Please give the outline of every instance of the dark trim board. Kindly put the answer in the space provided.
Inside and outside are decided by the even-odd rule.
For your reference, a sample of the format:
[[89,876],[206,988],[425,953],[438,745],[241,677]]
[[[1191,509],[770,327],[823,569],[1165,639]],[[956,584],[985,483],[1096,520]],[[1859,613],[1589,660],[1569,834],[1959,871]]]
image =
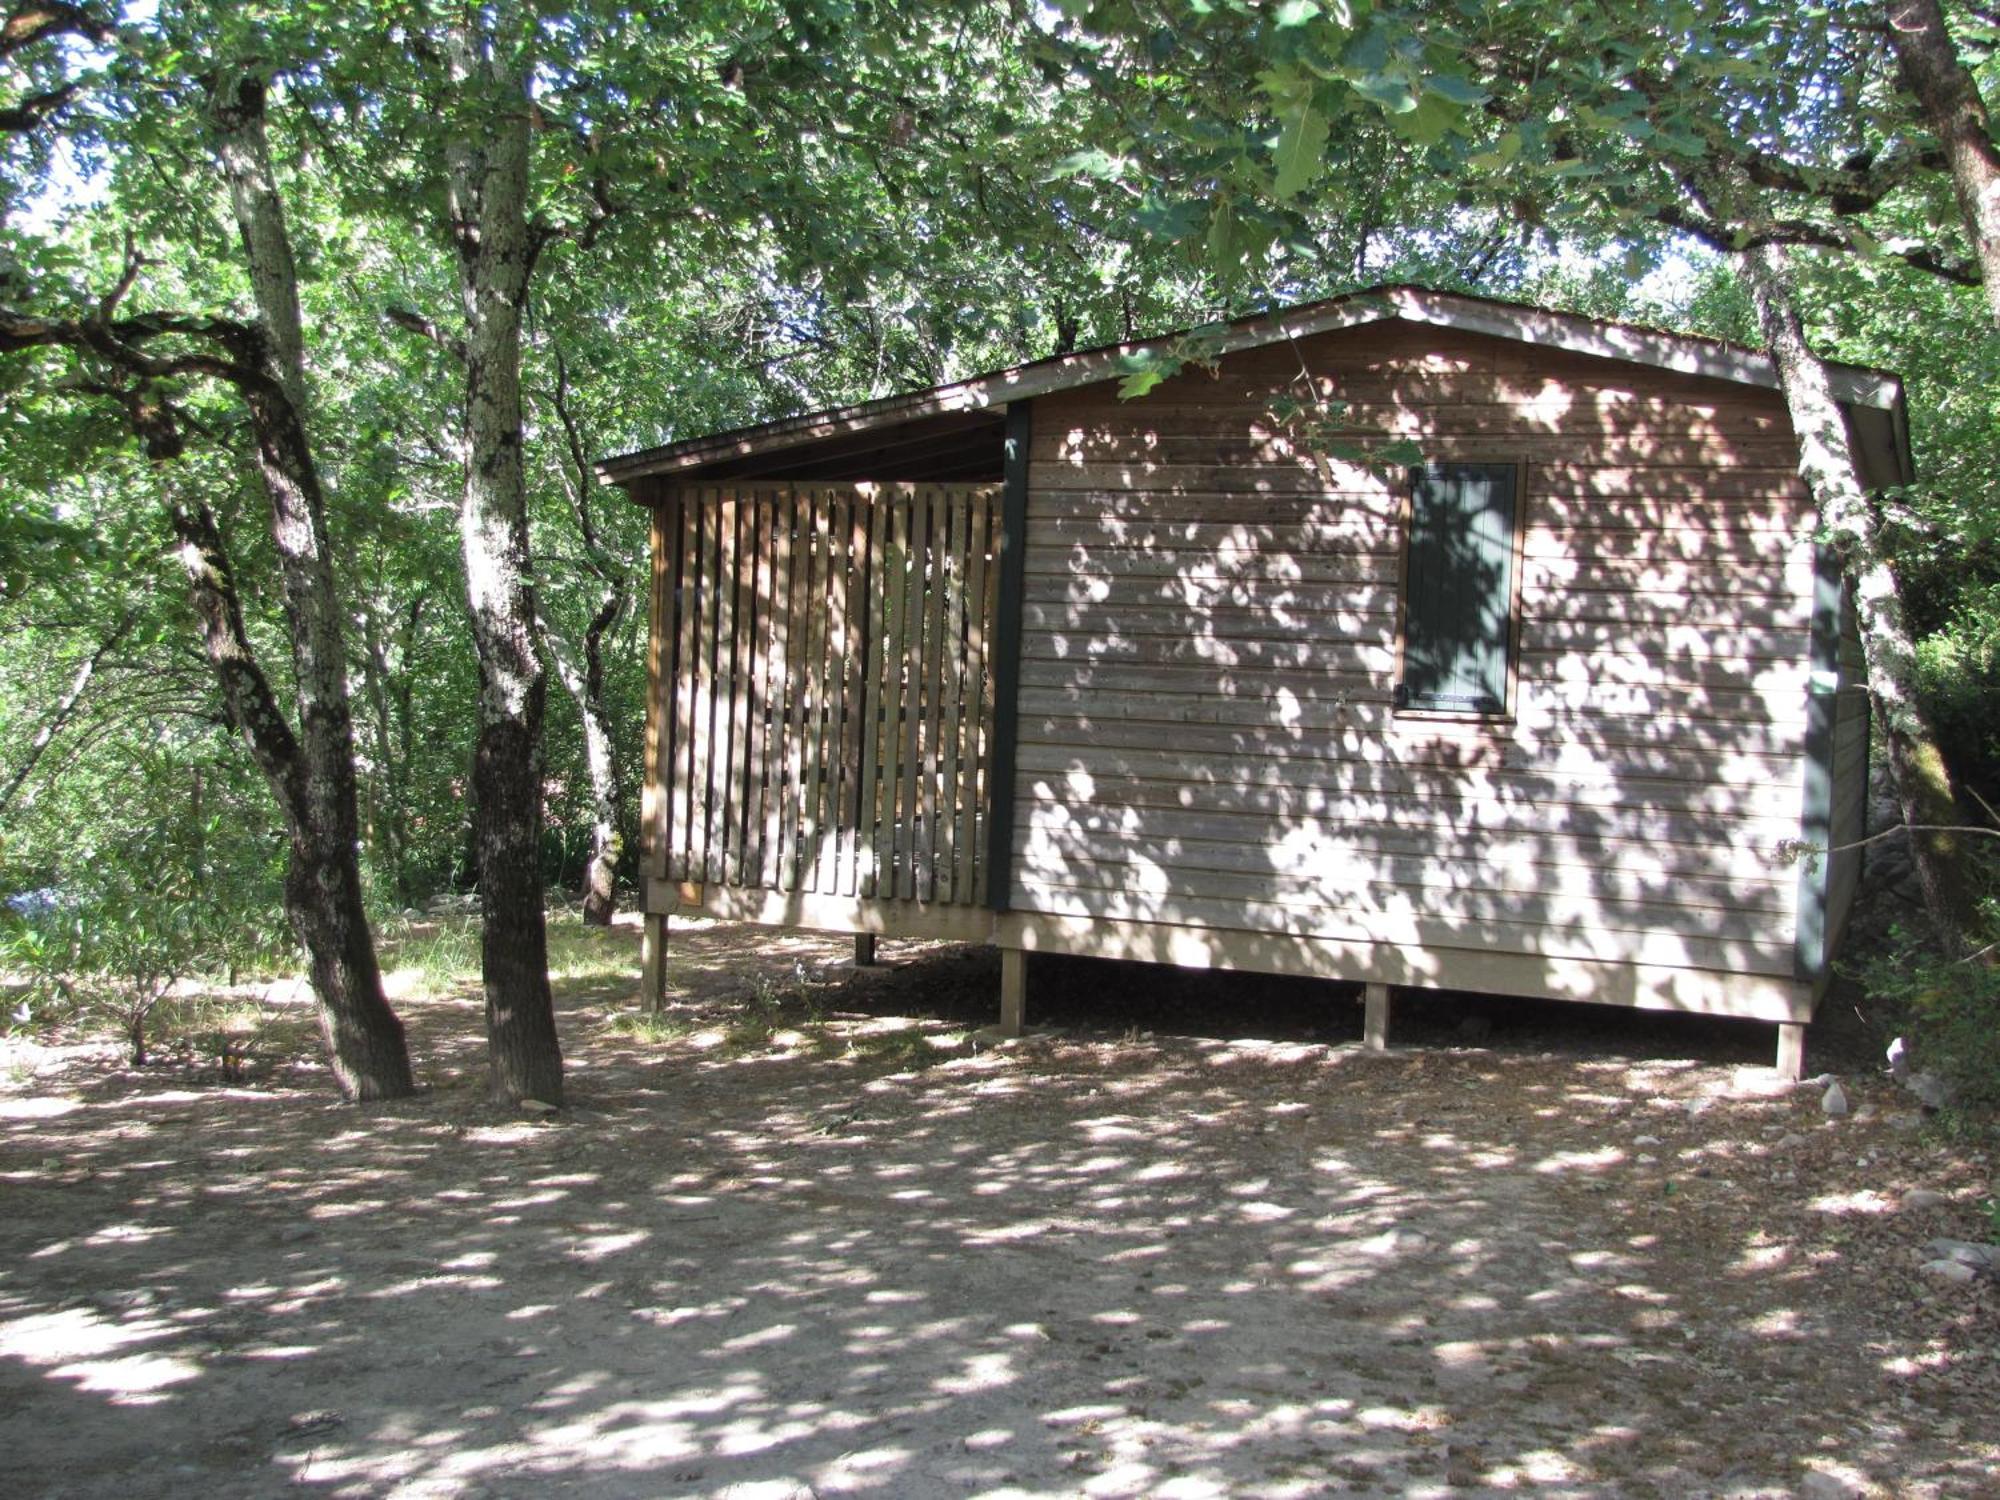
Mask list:
[[1834,795],[1833,760],[1841,683],[1840,639],[1845,599],[1843,565],[1838,549],[1823,541],[1815,547],[1814,597],[1811,617],[1800,841],[1810,850],[1800,860],[1795,938],[1795,971],[1800,978],[1818,983],[1826,974],[1831,945],[1827,919],[1833,857],[1830,851]]
[[991,412],[955,413],[823,441],[806,450],[790,449],[755,453],[714,463],[678,476],[683,484],[780,479],[799,482],[828,481],[996,481],[1001,479],[1004,414]]
[[1026,553],[1025,548],[1030,465],[1031,403],[1023,400],[1007,407],[999,587],[995,616],[993,749],[990,758],[989,814],[986,870],[988,906],[995,911],[1007,911],[1011,897],[1015,775]]

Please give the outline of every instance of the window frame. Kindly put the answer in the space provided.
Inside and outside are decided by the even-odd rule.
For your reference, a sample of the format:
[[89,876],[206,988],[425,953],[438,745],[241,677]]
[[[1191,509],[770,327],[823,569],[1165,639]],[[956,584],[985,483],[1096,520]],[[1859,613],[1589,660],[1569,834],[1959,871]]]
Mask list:
[[[1504,724],[1513,722],[1517,714],[1522,628],[1521,604],[1528,493],[1528,462],[1517,455],[1502,454],[1490,456],[1462,455],[1408,466],[1400,485],[1397,511],[1398,541],[1395,660],[1391,691],[1392,719]],[[1514,498],[1509,566],[1504,699],[1498,710],[1414,705],[1407,702],[1406,677],[1410,555],[1416,495],[1421,475],[1467,467],[1509,467],[1514,475]]]

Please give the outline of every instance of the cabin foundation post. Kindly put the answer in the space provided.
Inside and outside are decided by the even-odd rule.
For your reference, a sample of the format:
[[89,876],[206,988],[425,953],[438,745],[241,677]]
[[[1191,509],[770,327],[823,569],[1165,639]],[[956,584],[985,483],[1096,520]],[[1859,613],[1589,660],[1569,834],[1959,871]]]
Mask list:
[[647,1013],[656,1013],[664,1009],[666,989],[666,958],[668,946],[669,917],[665,914],[648,912],[643,919],[642,939],[641,1006]]
[[854,937],[854,950],[853,963],[856,968],[873,967],[877,961],[877,939],[874,933],[857,933]]
[[1378,1052],[1387,1050],[1390,1009],[1390,993],[1388,984],[1370,982],[1364,986],[1364,1015],[1363,1046],[1365,1050]]
[[1780,1023],[1777,1028],[1776,1071],[1781,1081],[1798,1082],[1804,1076],[1805,1027],[1804,1023]]
[[1020,1037],[1024,1032],[1026,957],[1025,950],[1004,947],[1001,951],[1000,1015],[1000,1031],[1008,1037]]

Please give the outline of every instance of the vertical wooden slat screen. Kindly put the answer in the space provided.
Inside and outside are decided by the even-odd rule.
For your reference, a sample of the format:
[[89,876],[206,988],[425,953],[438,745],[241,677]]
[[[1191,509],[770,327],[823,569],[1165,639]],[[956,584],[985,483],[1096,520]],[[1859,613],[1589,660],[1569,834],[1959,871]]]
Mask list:
[[983,900],[993,704],[988,652],[997,598],[998,487],[884,486],[707,486],[676,490],[661,512],[656,576],[660,682],[655,710],[654,868],[672,879],[879,899],[977,905]]
[[668,743],[675,643],[676,573],[673,559],[678,540],[678,516],[672,508],[660,504],[652,511],[649,535],[651,589],[648,640],[648,690],[644,734],[644,785],[642,799],[643,861],[646,876],[659,879],[667,875],[667,849],[659,837],[666,820],[667,765],[666,748]]

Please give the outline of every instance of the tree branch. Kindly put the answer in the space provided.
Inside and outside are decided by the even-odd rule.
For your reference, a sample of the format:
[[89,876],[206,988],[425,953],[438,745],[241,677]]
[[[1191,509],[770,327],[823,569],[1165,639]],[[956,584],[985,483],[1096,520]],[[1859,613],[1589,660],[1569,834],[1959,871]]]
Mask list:
[[[1853,254],[1867,254],[1852,230],[1798,219],[1775,219],[1747,232],[1727,228],[1706,217],[1669,203],[1654,206],[1649,215],[1663,226],[1681,231],[1721,252],[1733,254],[1775,244],[1798,245],[1841,250]],[[1900,249],[1880,249],[1877,253],[1954,284],[1976,287],[1983,283],[1978,268],[1960,257],[1948,255],[1932,246],[1923,245]]]
[[110,632],[83,662],[47,720],[38,729],[30,741],[25,757],[0,790],[0,814],[8,808],[50,745],[68,724],[100,666],[131,629],[133,617],[129,609],[122,613]]
[[412,308],[391,307],[384,309],[383,317],[391,324],[426,340],[462,363],[466,357],[465,345],[461,339],[451,334]]
[[113,36],[113,27],[81,7],[58,0],[28,0],[10,8],[4,22],[0,22],[0,59],[6,58],[44,38],[57,35],[77,35],[103,44]]
[[298,830],[303,810],[299,744],[263,671],[247,633],[231,564],[217,520],[206,504],[171,501],[169,511],[206,655],[221,688],[230,725],[243,739],[277,796],[289,828]]
[[10,106],[0,107],[0,132],[14,134],[25,133],[36,129],[71,100],[79,90],[79,85],[72,82],[55,89],[30,96]]

